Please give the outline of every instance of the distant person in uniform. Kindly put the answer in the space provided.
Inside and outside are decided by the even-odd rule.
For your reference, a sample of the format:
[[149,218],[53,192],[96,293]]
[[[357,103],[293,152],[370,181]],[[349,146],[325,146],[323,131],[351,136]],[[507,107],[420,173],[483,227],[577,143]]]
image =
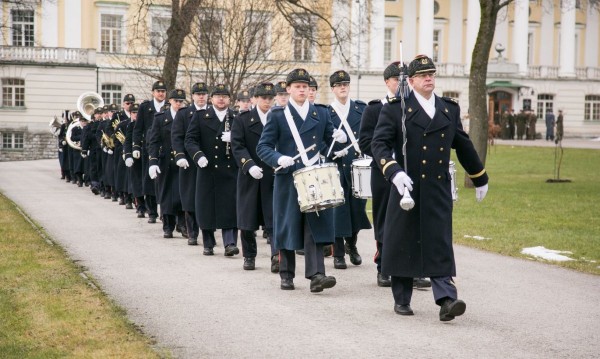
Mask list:
[[564,134],[564,121],[563,112],[564,111],[560,110],[558,112],[558,116],[556,120],[556,132],[555,143],[557,143],[557,144],[562,141]]
[[546,127],[546,141],[554,141],[554,136],[555,116],[551,109],[547,109],[545,117]]
[[516,117],[516,121],[517,136],[517,140],[523,140],[524,138],[526,127],[526,122],[527,120],[526,115],[522,109]]

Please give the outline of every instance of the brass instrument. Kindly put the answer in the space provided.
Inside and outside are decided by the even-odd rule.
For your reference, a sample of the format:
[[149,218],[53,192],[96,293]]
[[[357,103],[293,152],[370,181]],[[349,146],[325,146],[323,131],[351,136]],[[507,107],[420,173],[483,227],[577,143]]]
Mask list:
[[[227,116],[224,121],[225,122],[224,126],[224,130],[225,132],[229,132],[230,131],[230,127],[229,116]],[[228,155],[230,154],[230,142],[226,142],[225,150],[225,154]]]
[[126,137],[120,129],[116,131],[114,137],[123,145],[124,145]]
[[[100,95],[94,92],[86,92],[80,95],[76,103],[78,111],[81,113],[84,118],[90,121],[95,109],[104,105],[104,101]],[[71,141],[71,135],[73,128],[77,127],[82,128],[81,124],[79,119],[74,119],[68,127],[65,138],[70,147],[77,150],[81,150],[81,146],[79,141]]]
[[109,149],[114,149],[115,145],[112,137],[107,135],[103,130],[102,132],[102,136],[101,141],[103,146]]

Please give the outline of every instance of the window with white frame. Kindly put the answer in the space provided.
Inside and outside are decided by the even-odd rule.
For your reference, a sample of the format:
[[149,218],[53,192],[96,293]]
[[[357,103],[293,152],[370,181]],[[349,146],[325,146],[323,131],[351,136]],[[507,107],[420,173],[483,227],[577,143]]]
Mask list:
[[313,37],[313,30],[312,21],[309,15],[299,14],[295,16],[294,21],[293,48],[293,59],[297,61],[312,61],[313,57],[313,45],[311,41]]
[[540,94],[538,95],[537,110],[536,115],[538,119],[542,119],[545,117],[545,113],[549,110],[552,111],[553,109],[554,95],[550,94]]
[[2,100],[1,107],[25,107],[25,80],[17,78],[2,78]]
[[205,8],[200,11],[199,20],[199,53],[202,58],[213,58],[221,56],[223,29],[223,16],[221,10],[210,8]]
[[167,39],[167,31],[170,25],[170,17],[153,16],[151,21],[150,42],[150,50],[152,54],[164,55],[165,54]]
[[458,100],[460,95],[459,92],[455,91],[443,91],[442,96]]
[[392,61],[393,37],[393,28],[386,27],[384,30],[384,45],[383,43],[384,49],[383,47],[384,67]]
[[268,12],[247,11],[246,14],[247,23],[246,30],[246,45],[249,55],[255,55],[266,52],[270,47],[270,23],[271,16]]
[[2,132],[2,149],[24,149],[24,133],[20,132]]
[[585,95],[585,99],[584,120],[587,121],[600,121],[600,95]]
[[34,37],[35,33],[34,24],[34,11],[26,9],[12,9],[11,14],[12,28],[11,26],[12,36],[12,46],[25,47],[34,47]]
[[433,48],[432,61],[436,63],[440,61],[441,51],[441,30],[437,29],[433,31]]
[[101,96],[105,104],[115,104],[119,106],[121,105],[122,95],[122,86],[117,84],[103,84],[101,87]]
[[101,38],[100,49],[101,52],[116,53],[122,53],[123,19],[123,15],[105,14],[101,14],[100,29],[100,40]]
[[530,33],[528,33],[527,53],[527,64],[530,65],[533,63],[534,52],[534,35],[531,31]]

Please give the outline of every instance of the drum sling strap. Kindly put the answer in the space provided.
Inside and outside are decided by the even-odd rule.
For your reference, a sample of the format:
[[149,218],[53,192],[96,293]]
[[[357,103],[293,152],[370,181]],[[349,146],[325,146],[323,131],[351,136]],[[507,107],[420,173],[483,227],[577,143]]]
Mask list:
[[361,153],[360,149],[358,145],[358,141],[356,139],[352,130],[352,129],[347,121],[348,112],[344,115],[342,110],[335,101],[331,105],[335,110],[351,142],[354,148],[357,153]]
[[299,133],[292,115],[289,109],[289,105],[284,108],[284,114],[289,127],[295,142],[296,146],[301,157],[301,159],[305,167],[311,166],[318,161],[319,157],[319,153],[318,153],[310,159],[308,158],[306,150]]

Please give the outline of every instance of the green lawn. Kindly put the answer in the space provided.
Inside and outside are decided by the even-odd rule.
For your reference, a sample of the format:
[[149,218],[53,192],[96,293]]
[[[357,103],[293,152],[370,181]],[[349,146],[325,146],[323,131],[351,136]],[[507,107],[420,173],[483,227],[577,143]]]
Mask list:
[[[525,257],[520,252],[523,247],[543,246],[549,249],[574,252],[570,256],[575,261],[555,263],[565,267],[600,275],[600,150],[565,149],[560,174],[560,179],[570,179],[572,183],[546,183],[546,179],[553,178],[555,148],[494,146],[488,154],[486,166],[490,178],[488,195],[483,202],[477,203],[474,198],[474,190],[463,187],[464,171],[458,164],[459,199],[454,208],[454,242],[507,255]],[[465,235],[486,237],[490,240],[478,240],[464,237]]]

